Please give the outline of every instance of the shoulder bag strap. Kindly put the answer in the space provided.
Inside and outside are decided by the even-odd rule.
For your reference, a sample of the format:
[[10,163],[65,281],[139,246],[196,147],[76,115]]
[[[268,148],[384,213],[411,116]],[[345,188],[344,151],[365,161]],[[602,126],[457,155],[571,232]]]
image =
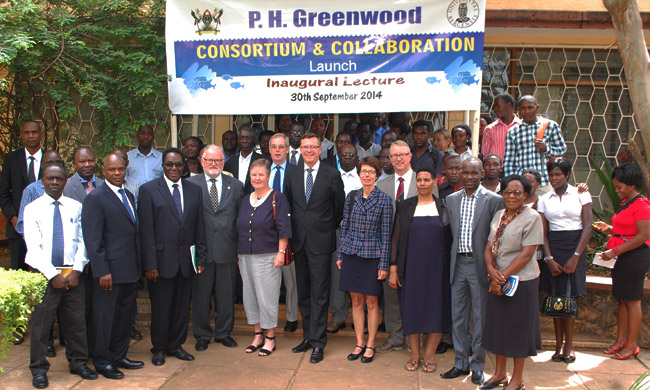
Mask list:
[[276,200],[275,202],[277,191],[274,191],[273,194],[272,201],[273,215],[273,219],[276,220]]
[[535,139],[542,140],[549,123],[549,121],[544,118],[540,118],[540,120],[542,123],[538,131]]

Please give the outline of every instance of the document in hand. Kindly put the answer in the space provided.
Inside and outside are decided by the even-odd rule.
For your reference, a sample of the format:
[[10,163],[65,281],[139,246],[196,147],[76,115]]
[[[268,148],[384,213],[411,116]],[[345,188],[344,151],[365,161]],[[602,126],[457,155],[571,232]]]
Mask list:
[[517,289],[519,281],[519,276],[515,275],[511,275],[513,276],[508,277],[506,281],[503,285],[501,289],[501,292],[505,295],[511,297],[513,296]]
[[602,252],[600,253],[596,253],[593,260],[593,264],[596,265],[608,268],[613,269],[615,264],[617,260],[617,256],[609,260],[604,260],[602,257]]

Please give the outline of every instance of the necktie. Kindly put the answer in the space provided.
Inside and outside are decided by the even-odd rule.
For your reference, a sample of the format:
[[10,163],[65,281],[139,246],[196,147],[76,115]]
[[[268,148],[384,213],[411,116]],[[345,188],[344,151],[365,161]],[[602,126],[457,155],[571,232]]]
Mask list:
[[173,189],[172,196],[176,205],[179,215],[179,216],[182,221],[183,215],[182,206],[181,202],[181,198],[178,184],[173,184]]
[[131,208],[129,202],[125,193],[124,189],[120,189],[117,191],[121,194],[122,201],[129,215],[134,223],[135,223],[135,217]]
[[210,179],[211,184],[210,191],[210,196],[213,212],[216,212],[218,207],[219,201],[218,192],[216,186],[216,179]]
[[276,172],[275,173],[273,184],[273,189],[279,192],[284,192],[282,191],[281,180],[281,171],[282,167],[276,165],[274,168]]
[[400,201],[404,199],[404,180],[403,176],[398,178],[399,184],[396,195],[396,201]]
[[313,170],[312,168],[307,168],[307,172],[308,172],[306,181],[306,185],[305,192],[306,202],[308,203],[309,201],[313,186],[313,178],[312,174]]
[[88,194],[93,191],[94,187],[92,182],[88,181],[86,182],[83,183],[83,184],[85,188],[86,194]]
[[290,163],[293,165],[297,165],[297,161],[296,156],[298,152],[297,150],[293,150],[291,154],[292,154],[291,156]]
[[64,241],[62,220],[59,207],[59,202],[54,200],[53,227],[52,250],[51,260],[52,264],[56,267],[62,267],[64,264]]
[[30,162],[28,168],[28,183],[30,184],[36,181],[34,167],[35,169],[34,164],[35,159],[33,156],[29,156]]

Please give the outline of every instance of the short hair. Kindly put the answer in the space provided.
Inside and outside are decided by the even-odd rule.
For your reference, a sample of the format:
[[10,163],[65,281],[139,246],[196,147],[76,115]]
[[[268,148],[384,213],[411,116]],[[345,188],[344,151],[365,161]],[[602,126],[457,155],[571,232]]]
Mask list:
[[448,129],[447,129],[443,127],[434,131],[433,134],[434,135],[437,133],[441,133],[447,140],[451,139],[451,135]]
[[635,186],[637,190],[642,188],[644,183],[643,173],[639,165],[635,163],[623,163],[613,169],[612,174],[612,179],[616,179],[620,182],[627,185]]
[[89,147],[85,146],[80,146],[76,148],[75,148],[73,152],[73,160],[76,156],[78,151],[79,152],[81,150],[86,150],[90,152],[92,154],[93,158],[96,158],[95,152]]
[[260,143],[262,139],[263,136],[267,136],[271,137],[275,134],[276,134],[275,132],[268,130],[264,130],[262,131],[261,131],[258,137],[258,143]]
[[48,168],[57,167],[63,170],[64,176],[67,180],[67,175],[65,167],[62,162],[50,162],[48,163],[47,163],[43,170],[43,175],[44,177],[45,173],[48,169]]
[[257,158],[259,159],[255,160],[250,163],[249,172],[252,172],[253,167],[260,167],[258,166],[264,167],[265,171],[266,171],[267,175],[270,175],[271,167],[270,162],[265,158]]
[[546,168],[549,173],[556,168],[560,168],[564,176],[570,176],[572,168],[571,162],[567,159],[563,157],[555,157],[550,159],[547,163]]
[[503,191],[507,187],[510,182],[515,181],[519,181],[523,185],[525,193],[530,194],[532,190],[532,186],[530,182],[524,177],[521,175],[517,174],[513,174],[504,178],[501,184],[501,188]]
[[491,153],[485,156],[484,156],[483,160],[484,164],[486,162],[488,158],[495,157],[498,159],[500,164],[503,164],[503,160],[502,160],[501,156],[495,153]]
[[376,172],[376,176],[379,177],[383,171],[382,172],[381,164],[377,157],[369,156],[363,158],[358,162],[357,167],[357,174],[360,175],[361,168],[363,165],[367,165],[372,167]]
[[494,99],[494,101],[501,100],[508,104],[512,107],[514,108],[515,102],[513,97],[508,93],[500,93],[502,94],[498,94]]
[[345,131],[341,131],[337,133],[335,139],[335,143],[338,140],[340,136],[346,136],[350,137],[351,142],[354,142],[353,138],[352,140],[352,136],[349,132]]
[[451,133],[453,137],[453,132],[458,129],[463,129],[466,133],[468,136],[470,140],[472,136],[472,132],[469,126],[469,125],[462,123],[460,124],[458,124],[452,127]]
[[161,161],[164,162],[166,157],[169,153],[176,153],[180,155],[183,162],[184,160],[185,162],[185,157],[183,152],[178,148],[174,147],[171,147],[163,151]]
[[538,170],[531,168],[527,168],[529,169],[524,169],[522,173],[522,176],[528,174],[532,175],[539,184],[541,184],[542,180],[542,178],[541,174]]
[[399,123],[403,123],[398,120],[398,117],[405,114],[409,115],[409,120],[410,122],[411,118],[410,112],[391,112],[390,114],[389,112],[388,119],[387,117],[388,122],[391,126],[399,122]]
[[396,142],[394,142],[389,145],[388,145],[381,147],[380,153],[384,151],[385,150],[387,150],[389,153],[390,155],[390,150],[391,146]]
[[538,101],[537,100],[534,96],[530,95],[525,95],[521,97],[518,102],[518,106],[521,105],[522,102],[527,101],[532,103],[536,105],[538,105]]
[[269,142],[270,144],[272,140],[276,138],[282,138],[284,143],[285,147],[288,147],[289,145],[289,137],[287,136],[283,133],[276,133],[270,138]]
[[461,166],[463,161],[463,159],[460,155],[456,155],[446,154],[443,158],[443,167],[446,167],[446,165],[449,161],[453,159],[456,160],[456,159],[461,161]]
[[480,117],[480,118],[485,120],[488,125],[494,122],[494,118],[490,117],[492,116],[488,114],[482,114]]
[[235,135],[235,139],[236,137],[237,139],[238,135],[234,130],[231,129],[226,131],[222,134],[222,140],[223,138],[226,134],[227,134],[231,133]]
[[186,138],[185,139],[183,142],[184,145],[188,140],[193,139],[197,141],[200,148],[204,146],[204,143],[200,137],[196,136],[190,136]]
[[426,127],[427,130],[430,134],[432,130],[432,126],[429,121],[424,120],[420,119],[413,123],[412,126],[413,130],[416,127]]
[[437,174],[433,167],[428,165],[423,165],[416,170],[416,176],[421,172],[428,172],[435,181],[435,178],[436,180]]
[[391,147],[396,146],[407,147],[410,151],[410,146],[404,141],[402,140],[398,140],[394,142],[389,146]]
[[151,129],[153,133],[154,132],[155,132],[152,126],[148,124],[147,124],[140,126],[138,129],[137,133],[138,133],[143,130],[147,128]]
[[302,137],[303,141],[305,139],[312,138],[316,138],[318,141],[318,145],[321,146],[321,142],[320,137],[316,134],[312,132],[306,132]]
[[214,144],[206,144],[208,145],[204,145],[200,150],[200,154],[199,152],[200,157],[204,157],[202,156],[210,149],[216,149],[220,151],[221,151],[221,153],[225,155],[222,147]]
[[371,130],[372,128],[372,126],[370,122],[366,120],[360,121],[357,128],[359,129],[363,126],[368,126]]

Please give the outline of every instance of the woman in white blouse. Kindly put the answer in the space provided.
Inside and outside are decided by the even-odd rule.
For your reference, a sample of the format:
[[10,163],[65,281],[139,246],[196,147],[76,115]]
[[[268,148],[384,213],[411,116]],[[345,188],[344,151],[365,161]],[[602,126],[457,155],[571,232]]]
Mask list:
[[[547,265],[542,267],[540,287],[550,294],[553,282],[556,286],[555,295],[564,295],[569,282],[571,289],[571,296],[576,297],[584,295],[586,291],[586,248],[590,237],[592,216],[591,195],[587,192],[579,193],[578,188],[567,184],[571,173],[571,163],[565,158],[559,157],[550,160],[547,164],[548,177],[553,190],[539,199],[538,210],[543,218],[545,236],[544,241],[544,261]],[[555,352],[552,357],[552,361],[571,363],[576,360],[572,344],[575,318],[554,318],[555,335],[556,341]]]

